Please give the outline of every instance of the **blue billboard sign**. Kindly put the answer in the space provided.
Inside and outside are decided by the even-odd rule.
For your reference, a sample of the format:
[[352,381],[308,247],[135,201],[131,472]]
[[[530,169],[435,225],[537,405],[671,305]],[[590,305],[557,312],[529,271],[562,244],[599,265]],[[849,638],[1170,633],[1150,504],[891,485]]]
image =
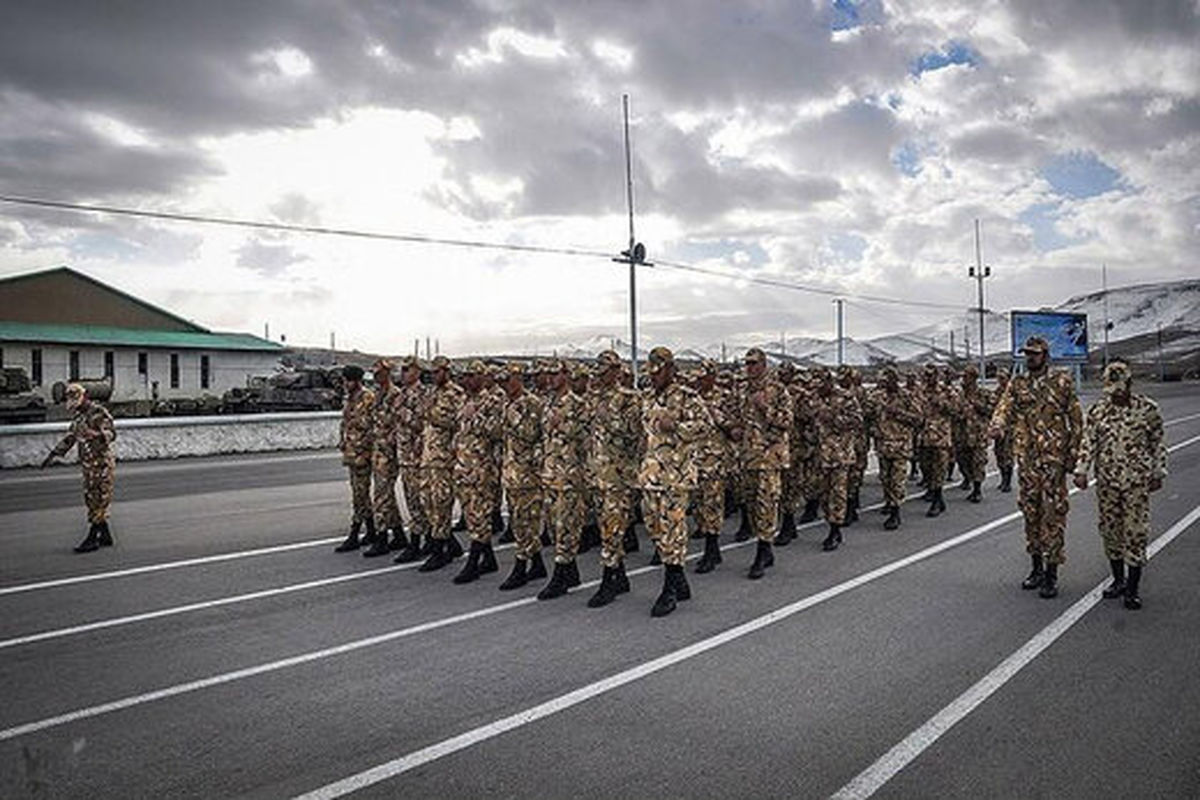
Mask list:
[[1051,361],[1086,362],[1088,358],[1088,334],[1087,315],[1083,313],[1074,313],[1031,311],[1012,311],[1010,328],[1012,340],[1012,350],[1014,357],[1021,357],[1020,349],[1030,336],[1040,336],[1049,343]]

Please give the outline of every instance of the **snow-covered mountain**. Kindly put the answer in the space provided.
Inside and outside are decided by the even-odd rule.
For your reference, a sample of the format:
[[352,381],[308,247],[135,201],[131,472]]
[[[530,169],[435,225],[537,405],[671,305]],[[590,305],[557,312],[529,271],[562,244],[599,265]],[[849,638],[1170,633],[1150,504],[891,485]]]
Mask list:
[[[1156,332],[1160,326],[1164,330],[1173,328],[1200,331],[1200,278],[1173,282],[1137,285],[1108,290],[1109,315],[1113,325],[1110,335],[1110,342]],[[1105,311],[1103,291],[1070,298],[1059,306],[1057,310],[1088,314],[1093,346],[1102,340]]]

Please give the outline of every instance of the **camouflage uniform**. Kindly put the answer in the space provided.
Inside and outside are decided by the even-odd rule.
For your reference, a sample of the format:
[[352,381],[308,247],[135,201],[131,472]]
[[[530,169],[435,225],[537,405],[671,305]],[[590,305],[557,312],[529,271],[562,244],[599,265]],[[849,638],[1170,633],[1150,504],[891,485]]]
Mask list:
[[[588,459],[589,476],[596,504],[601,538],[601,564],[606,567],[617,567],[625,556],[623,537],[631,516],[630,493],[637,480],[639,440],[641,436],[641,394],[618,383],[609,388],[594,386]],[[603,369],[620,366],[620,358],[615,352],[607,351],[598,357]]]
[[516,544],[516,559],[524,561],[531,559],[540,549],[539,535],[542,527],[542,492],[540,474],[543,462],[541,425],[544,403],[541,397],[531,392],[525,391],[515,399],[508,402],[504,411],[504,456],[502,472],[503,487],[508,499],[511,524]]
[[[458,420],[458,413],[465,400],[465,390],[449,379],[444,385],[434,387],[426,393],[422,414],[423,420],[421,462],[423,501],[430,536],[436,541],[449,540],[451,536],[451,520],[454,497],[453,472],[455,464],[453,442]],[[443,355],[434,360],[435,369],[449,364]]]
[[894,391],[883,385],[878,387],[872,398],[874,444],[879,463],[879,471],[885,506],[895,508],[901,506],[905,497],[905,487],[909,464],[913,451],[913,432],[921,428],[923,421],[922,411],[917,396],[906,388],[897,384]]
[[373,491],[372,504],[376,525],[379,531],[398,530],[403,526],[396,498],[395,489],[400,470],[396,439],[397,427],[397,404],[400,394],[399,387],[390,384],[387,389],[376,392],[373,405],[372,456]]
[[[424,409],[427,397],[427,388],[420,381],[398,387],[393,409],[396,422],[396,440],[400,473],[400,481],[411,528],[410,533],[428,536],[429,530],[424,503],[425,494],[422,484],[421,460],[423,443]],[[416,358],[408,357],[401,365],[406,369],[419,369],[420,365]]]
[[803,458],[801,492],[806,502],[812,508],[806,508],[806,516],[816,511],[816,506],[823,494],[824,473],[821,466],[819,430],[814,413],[816,405],[815,388],[811,383],[811,372],[809,378],[808,385],[801,384],[797,389],[793,431],[798,432],[802,440],[800,452]]
[[794,370],[785,370],[781,367],[780,378],[786,389],[792,410],[792,424],[788,434],[789,451],[788,465],[781,473],[781,495],[780,504],[781,512],[786,515],[793,514],[798,505],[804,497],[805,465],[807,458],[808,443],[805,437],[804,426],[807,418],[804,409],[804,390],[798,379],[794,378]]
[[[502,440],[503,402],[494,391],[480,389],[474,392],[465,392],[457,411],[453,436],[454,468],[453,475],[458,497],[461,503],[469,537],[474,542],[489,543],[492,535],[491,520],[500,478],[495,459],[496,442]],[[472,361],[467,368],[467,374],[481,375],[485,368],[481,361]]]
[[[543,452],[542,483],[547,495],[551,525],[554,537],[555,563],[561,565],[573,562],[578,552],[580,531],[585,517],[584,492],[587,484],[586,467],[586,447],[587,431],[584,426],[583,400],[567,387],[560,393],[552,395],[545,405],[542,418]],[[561,364],[557,369],[566,370]]]
[[783,384],[765,374],[760,380],[747,379],[743,404],[743,468],[747,478],[748,500],[753,532],[760,541],[772,542],[775,538],[782,490],[782,471],[790,465],[789,435],[793,422],[793,409],[792,398]]
[[855,458],[847,475],[848,491],[848,499],[853,509],[853,518],[857,518],[857,504],[866,468],[870,446],[869,434],[872,422],[870,418],[870,405],[861,381],[861,375],[855,368],[844,365],[838,368],[839,380],[844,390],[850,393],[858,403],[862,416],[858,427],[854,432],[854,450]]
[[[826,522],[839,527],[846,523],[850,472],[857,460],[856,443],[863,424],[862,410],[856,395],[833,384],[827,396],[817,391],[812,398],[819,445],[819,460],[822,477],[821,493]],[[822,370],[821,379],[825,380],[826,373]]]
[[921,387],[920,401],[925,418],[918,440],[922,451],[922,467],[926,488],[934,492],[940,491],[947,477],[952,447],[952,420],[959,406],[952,389],[937,379],[937,371],[926,368],[926,378]]
[[345,398],[339,438],[343,464],[348,467],[352,501],[352,524],[357,525],[372,519],[371,489],[375,395],[371,389],[363,388]]
[[[725,488],[728,480],[739,472],[736,467],[737,439],[740,435],[741,417],[736,396],[732,391],[715,383],[706,392],[702,389],[696,391],[708,411],[712,424],[698,446],[698,485],[695,517],[698,531],[706,535],[719,533],[723,524]],[[713,370],[715,366],[706,365],[702,369]]]
[[112,416],[104,407],[90,400],[85,407],[80,406],[75,409],[66,434],[52,450],[51,457],[62,457],[77,445],[83,481],[84,498],[89,525],[96,526],[106,523],[113,496],[115,477],[115,455],[112,444],[117,436]]
[[995,404],[995,398],[990,390],[975,384],[969,383],[964,385],[958,394],[959,408],[959,418],[961,422],[961,455],[959,466],[965,479],[973,483],[982,483],[986,475],[987,467],[988,436],[987,431]]
[[[1002,432],[1002,437],[993,440],[993,451],[997,467],[1001,475],[1001,491],[1010,491],[1010,483],[1014,465],[1014,458],[1012,429],[1011,424]],[[997,376],[997,387],[993,398],[998,399],[1004,392],[1010,380],[1008,372],[1000,371]]]

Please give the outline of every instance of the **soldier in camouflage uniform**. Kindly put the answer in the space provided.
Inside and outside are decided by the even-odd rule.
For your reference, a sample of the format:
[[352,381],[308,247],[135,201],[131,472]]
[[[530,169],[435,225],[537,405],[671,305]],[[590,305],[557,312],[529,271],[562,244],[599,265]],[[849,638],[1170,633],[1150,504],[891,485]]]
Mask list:
[[[593,441],[592,433],[601,393],[593,382],[589,366],[583,363],[571,363],[569,367],[572,392],[582,400],[581,407],[586,435],[585,448],[585,463],[590,464]],[[586,553],[593,547],[600,545],[599,498],[590,477],[583,490],[584,514],[584,524],[580,531],[578,553]]]
[[541,545],[539,538],[542,525],[543,508],[540,472],[543,464],[541,427],[544,403],[540,396],[525,389],[523,381],[524,369],[520,363],[509,363],[504,388],[508,400],[504,410],[504,458],[502,470],[502,480],[509,504],[510,522],[516,544],[513,570],[499,588],[504,591],[520,588],[530,581],[546,577],[546,570],[540,553]]
[[926,498],[932,503],[926,513],[926,517],[937,517],[946,510],[943,494],[943,484],[946,478],[952,450],[952,421],[958,408],[956,397],[946,385],[940,381],[937,366],[930,364],[925,366],[920,402],[926,418],[920,434],[919,442],[924,451],[925,461],[923,471],[927,484]]
[[847,525],[859,520],[859,514],[861,487],[865,473],[870,447],[869,435],[873,422],[870,418],[870,408],[860,373],[850,365],[840,365],[838,369],[838,381],[841,388],[855,397],[862,414],[862,421],[854,436],[854,447],[855,459],[848,474]]
[[675,610],[677,602],[690,599],[691,595],[683,568],[686,559],[688,538],[686,516],[689,495],[697,488],[698,472],[697,448],[712,423],[704,403],[694,391],[677,380],[673,353],[666,347],[655,347],[649,354],[645,365],[652,384],[643,401],[643,427],[646,437],[645,455],[638,475],[646,510],[646,522],[659,549],[664,567],[663,587],[651,610],[653,617],[665,616]]
[[[1014,459],[1011,423],[999,439],[993,440],[993,450],[1000,477],[999,492],[1008,493],[1012,490],[1012,478],[1014,466]],[[1010,379],[1010,375],[1007,369],[999,369],[997,373],[997,388],[995,392],[995,398],[1002,396],[1007,388]]]
[[896,369],[890,366],[884,368],[880,382],[871,400],[874,444],[879,463],[879,473],[884,495],[884,508],[888,516],[884,524],[885,530],[895,530],[901,526],[900,507],[904,501],[906,477],[913,450],[913,433],[922,427],[923,417],[917,396],[905,387],[901,387]]
[[995,398],[990,390],[980,386],[978,369],[973,365],[967,365],[962,374],[961,389],[958,395],[961,424],[961,440],[962,454],[959,464],[965,480],[971,484],[971,492],[966,500],[975,503],[982,502],[981,487],[986,474],[989,437],[987,431],[995,404]]
[[[507,401],[506,394],[499,384],[505,379],[505,371],[503,365],[497,362],[487,363],[487,368],[483,374],[481,391],[491,396],[502,412]],[[506,528],[503,515],[504,495],[500,479],[495,482],[495,494],[490,522],[493,534],[502,534],[501,541],[513,541],[511,534]],[[494,443],[493,456],[495,474],[499,476],[502,469],[504,444],[503,435],[498,435]]]
[[1011,423],[1014,436],[1014,448],[1018,463],[1019,505],[1024,516],[1027,551],[1031,556],[1032,570],[1021,586],[1026,589],[1039,589],[1040,596],[1047,599],[1057,596],[1058,566],[1064,562],[1064,536],[1069,505],[1065,477],[1075,469],[1082,433],[1082,412],[1071,377],[1067,373],[1049,370],[1049,346],[1042,337],[1028,338],[1022,350],[1026,360],[1026,372],[1011,379],[992,416],[990,435],[999,439]]
[[971,484],[966,466],[967,452],[965,447],[966,435],[966,421],[962,413],[963,404],[960,382],[952,367],[946,365],[942,370],[942,379],[955,404],[955,409],[951,417],[951,450],[945,483],[950,483],[953,479],[956,465],[963,479],[958,488],[964,490],[970,490]]
[[451,531],[451,519],[454,500],[453,474],[455,463],[453,443],[458,421],[459,411],[465,400],[465,393],[459,385],[451,380],[451,366],[447,357],[439,355],[432,362],[434,386],[426,393],[422,416],[423,420],[421,461],[423,501],[430,529],[431,545],[429,555],[418,571],[427,572],[440,570],[462,554],[462,549]]
[[836,550],[843,540],[842,528],[845,524],[848,512],[849,475],[856,462],[856,439],[863,424],[862,410],[856,395],[835,384],[832,374],[823,367],[816,369],[816,391],[812,399],[820,451],[820,467],[823,479],[822,488],[823,510],[830,529],[821,546],[826,552]]
[[503,401],[492,391],[486,389],[484,378],[488,368],[479,360],[471,360],[464,373],[465,398],[458,411],[453,441],[454,457],[454,480],[462,506],[470,542],[468,557],[462,569],[453,580],[457,585],[476,581],[481,575],[496,572],[498,568],[491,542],[493,529],[492,518],[500,478],[495,459],[496,442],[503,439]]
[[396,424],[396,439],[401,485],[410,523],[408,541],[393,560],[397,563],[412,563],[421,556],[421,536],[426,535],[426,543],[430,541],[428,524],[424,509],[421,463],[426,388],[421,382],[421,362],[414,356],[408,356],[401,361],[401,382],[393,407]]
[[795,512],[803,497],[804,467],[804,447],[805,443],[800,425],[802,421],[799,398],[802,391],[794,365],[790,362],[783,362],[778,369],[778,379],[787,393],[792,410],[792,425],[788,433],[789,450],[788,465],[781,473],[781,490],[780,505],[781,521],[779,530],[775,540],[776,545],[785,546],[797,536]]
[[[556,393],[554,389],[557,371],[557,360],[540,359],[535,362],[534,371],[534,383],[533,392],[539,396],[542,401],[543,411],[554,399]],[[543,483],[541,492],[543,505],[541,517],[542,521],[542,528],[538,535],[543,546],[552,546],[553,540],[551,531],[552,521],[551,496],[547,486]]]
[[584,514],[584,494],[586,487],[586,450],[587,430],[584,424],[583,400],[572,391],[568,366],[562,362],[555,362],[550,368],[554,393],[545,406],[542,419],[543,451],[542,483],[548,495],[555,550],[555,567],[550,579],[537,596],[540,601],[562,596],[571,588],[581,584],[576,559]]
[[115,455],[112,445],[116,437],[114,422],[108,410],[90,399],[81,385],[73,383],[66,388],[66,405],[72,416],[67,433],[43,460],[42,468],[48,467],[55,459],[63,456],[77,445],[83,480],[84,496],[89,526],[88,534],[74,549],[76,553],[93,552],[101,547],[113,545],[114,541],[108,522],[108,514],[113,495],[115,476]]
[[339,448],[342,454],[342,463],[348,468],[352,502],[352,524],[347,538],[335,548],[335,552],[347,552],[360,548],[359,531],[365,523],[367,530],[367,538],[373,542],[375,537],[375,528],[371,502],[371,489],[373,441],[374,392],[363,386],[364,369],[355,365],[350,365],[342,369],[345,393],[339,439]]
[[601,542],[602,579],[598,590],[588,602],[589,607],[601,607],[610,603],[620,594],[629,591],[629,582],[625,572],[623,538],[631,518],[630,493],[637,480],[637,458],[641,433],[641,394],[621,383],[621,359],[615,351],[607,350],[597,356],[598,374],[593,386],[592,424],[588,452],[588,471],[598,512]]
[[741,412],[733,392],[717,383],[718,371],[716,363],[706,359],[702,363],[695,388],[708,413],[712,423],[698,447],[698,481],[696,521],[698,531],[703,535],[705,544],[704,552],[696,568],[697,573],[704,574],[713,570],[722,560],[719,542],[719,534],[723,523],[726,491],[729,477],[737,468],[731,466],[731,458],[737,458],[735,446],[742,436]]
[[1080,452],[1074,478],[1077,488],[1087,489],[1089,471],[1095,471],[1100,533],[1114,580],[1102,593],[1106,599],[1124,595],[1124,607],[1134,610],[1142,608],[1139,588],[1142,571],[1147,559],[1146,548],[1150,523],[1150,494],[1161,489],[1167,474],[1167,455],[1162,418],[1156,403],[1147,396],[1132,393],[1132,373],[1124,362],[1113,362],[1104,370],[1103,395],[1086,413]]
[[815,375],[811,372],[803,373],[804,378],[798,387],[793,430],[799,433],[803,440],[801,452],[804,460],[802,471],[803,478],[802,493],[805,499],[805,507],[797,523],[806,524],[817,520],[821,512],[824,474],[821,464],[819,430],[814,416],[816,385]]
[[399,461],[396,440],[396,404],[401,391],[392,383],[391,372],[394,366],[389,359],[379,359],[372,367],[376,384],[372,412],[372,478],[373,482],[372,505],[375,528],[374,537],[369,534],[364,543],[369,546],[363,553],[364,557],[386,556],[391,549],[399,549],[404,545],[402,521],[395,495],[395,487],[399,474]]
[[743,403],[743,435],[742,464],[749,489],[747,499],[751,515],[751,527],[758,540],[755,558],[747,576],[758,580],[773,563],[772,544],[775,540],[778,521],[782,471],[789,466],[789,438],[793,417],[792,399],[783,385],[769,375],[765,354],[760,348],[750,348],[744,358],[747,378]]

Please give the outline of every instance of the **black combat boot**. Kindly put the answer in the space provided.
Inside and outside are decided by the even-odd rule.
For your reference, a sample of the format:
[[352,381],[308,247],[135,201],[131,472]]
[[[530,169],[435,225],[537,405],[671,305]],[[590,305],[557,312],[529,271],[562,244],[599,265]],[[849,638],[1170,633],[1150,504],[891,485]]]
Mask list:
[[749,570],[748,575],[750,579],[757,580],[764,576],[766,569],[773,566],[774,560],[772,547],[770,542],[760,539],[757,543],[755,558]]
[[888,515],[884,523],[884,529],[891,531],[898,529],[901,525],[901,518],[899,506],[892,505],[887,507]]
[[422,556],[421,534],[414,532],[411,536],[408,544],[399,551],[393,560],[398,564],[411,563],[416,561]]
[[729,487],[724,490],[724,504],[723,515],[726,520],[737,512],[737,506],[735,494]]
[[528,580],[537,580],[547,577],[547,572],[540,551],[533,554],[529,561],[529,568],[527,576]]
[[1051,599],[1058,596],[1057,579],[1057,564],[1047,564],[1045,568],[1045,572],[1042,584],[1039,590],[1039,596],[1044,599]]
[[352,524],[350,531],[346,539],[335,548],[335,552],[347,552],[359,549],[360,545],[359,533],[362,523],[356,520]]
[[818,517],[820,509],[820,503],[819,499],[807,499],[804,510],[798,521],[799,524],[806,524],[815,521]]
[[921,500],[926,502],[930,502],[934,499],[935,495],[935,490],[931,488],[927,488],[920,498]]
[[384,556],[389,553],[389,538],[386,530],[376,531],[373,518],[366,521],[367,533],[367,539],[370,543],[369,547],[362,553],[364,557],[373,557]]
[[981,481],[974,481],[972,484],[972,490],[967,499],[969,502],[978,503],[982,501],[981,490]]
[[658,566],[662,565],[661,554],[658,549],[656,541],[654,543],[654,552],[651,559],[649,563],[650,566]]
[[840,524],[830,523],[828,535],[822,543],[822,551],[831,552],[837,549],[843,541],[843,537]]
[[518,558],[514,562],[512,570],[507,578],[503,581],[499,587],[499,591],[511,591],[522,587],[527,584],[529,579],[527,573],[527,561]]
[[452,531],[446,541],[447,554],[451,560],[455,559],[463,555],[464,551],[461,545]]
[[1012,481],[1013,467],[1005,467],[1000,470],[1001,474],[1001,482],[998,490],[1003,493],[1010,493],[1012,490]]
[[465,532],[467,529],[467,525],[464,512],[460,514],[459,518],[453,525],[451,529],[452,533],[457,532]]
[[939,516],[947,509],[944,501],[942,489],[938,488],[933,491],[933,495],[930,507],[926,513],[926,517],[934,518]]
[[553,540],[547,528],[544,525],[539,537],[542,547],[549,547],[553,545]]
[[568,576],[566,565],[556,563],[550,580],[547,584],[537,595],[537,600],[544,600],[553,599],[567,594],[569,587]]
[[968,490],[972,488],[972,482],[970,478],[969,478],[964,471],[963,478],[958,487],[961,490]]
[[859,494],[859,490],[855,489],[848,498],[848,505],[847,524],[851,524],[859,520],[858,512],[860,505]]
[[705,545],[703,554],[697,565],[695,571],[699,574],[704,574],[712,571],[716,566],[722,562],[722,558],[719,543],[719,536],[716,534],[709,534],[705,536]]
[[388,544],[389,551],[398,551],[404,549],[407,545],[408,539],[401,525],[391,530],[391,538]]
[[490,542],[480,543],[480,574],[489,574],[498,572],[499,568],[494,552],[493,548]]
[[1032,590],[1040,588],[1044,579],[1045,573],[1042,556],[1039,554],[1031,554],[1031,571],[1021,584],[1022,589],[1027,590]]
[[490,521],[492,534],[495,535],[502,534],[505,529],[505,521],[499,506],[493,510]]
[[626,527],[623,537],[623,549],[626,554],[640,551],[640,545],[636,530],[636,523],[632,522]]
[[673,612],[677,606],[676,585],[672,575],[675,570],[683,571],[679,565],[671,565],[664,568],[663,587],[651,610],[651,617],[663,617]]
[[426,557],[432,554],[433,550],[433,544],[434,540],[432,534],[427,533],[418,553],[419,557]]
[[506,521],[502,532],[499,538],[499,543],[510,543],[515,542],[515,535],[512,529],[512,519],[510,514]]
[[604,566],[600,586],[593,596],[588,600],[587,605],[590,608],[597,608],[605,606],[615,600],[619,593],[616,586],[615,579],[615,571],[613,567]]
[[79,544],[74,547],[74,552],[79,553],[86,553],[98,550],[100,546],[99,539],[99,524],[91,524],[85,538]]
[[453,559],[449,554],[448,544],[448,540],[434,539],[432,541],[430,554],[426,560],[418,569],[419,572],[430,572],[439,570],[451,563]]
[[579,535],[579,540],[578,553],[586,553],[592,548],[595,540],[598,539],[598,530],[594,523],[587,523],[582,528]]
[[624,561],[620,561],[614,569],[614,582],[619,594],[629,593],[631,588],[629,580],[627,576]]
[[581,585],[581,579],[576,560],[572,559],[564,565],[565,569],[567,584],[570,589]]
[[686,579],[686,574],[683,565],[668,565],[667,570],[671,580],[672,580],[676,599],[681,602],[686,601],[691,599],[691,595],[690,586]]
[[786,512],[783,516],[780,530],[774,539],[777,546],[786,546],[797,537],[797,532],[794,514],[791,512]]
[[461,571],[452,579],[454,584],[465,584],[473,582],[479,578],[480,574],[479,564],[481,552],[481,547],[479,542],[471,540],[469,553],[466,561]]
[[104,522],[99,523],[98,536],[98,543],[100,547],[104,547],[113,546],[114,540],[108,522],[104,520]]
[[1111,571],[1113,578],[1113,582],[1102,591],[1102,596],[1106,599],[1110,599],[1123,596],[1126,590],[1125,568],[1123,560],[1118,559],[1109,561]]
[[747,541],[753,536],[748,509],[746,505],[740,506],[741,518],[741,522],[738,530],[735,535],[734,539],[738,542]]
[[1126,609],[1133,610],[1138,610],[1142,608],[1142,603],[1139,592],[1139,587],[1142,570],[1142,566],[1130,566],[1128,570],[1128,578],[1126,583],[1124,605]]

